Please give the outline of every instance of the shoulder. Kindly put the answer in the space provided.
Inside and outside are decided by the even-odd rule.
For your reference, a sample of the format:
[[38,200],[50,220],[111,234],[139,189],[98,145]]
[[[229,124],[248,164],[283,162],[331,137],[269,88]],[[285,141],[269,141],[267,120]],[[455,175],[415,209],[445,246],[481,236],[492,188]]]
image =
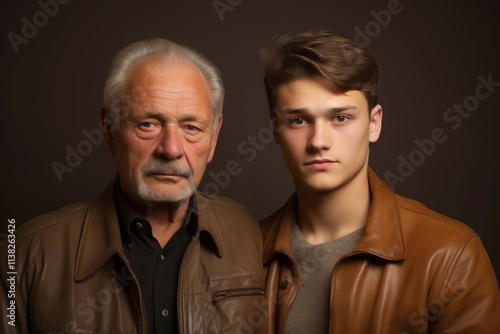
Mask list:
[[213,213],[217,215],[234,215],[233,217],[247,218],[248,219],[255,220],[249,209],[241,203],[235,200],[226,197],[215,195],[198,192],[197,197],[197,205],[199,210],[209,209]]
[[64,235],[68,233],[72,233],[74,230],[81,231],[82,226],[90,203],[74,203],[63,207],[58,210],[47,213],[32,219],[19,227],[16,232],[16,243],[21,244],[30,239],[40,240],[44,240],[44,236],[54,237]]
[[[82,232],[88,206],[86,203],[77,203],[75,204],[67,205],[58,210],[44,214],[32,219],[16,228],[15,237],[16,264],[19,271],[25,272],[23,277],[29,277],[33,275],[37,268],[44,267],[49,260],[53,265],[57,259],[61,261],[62,255],[72,257],[76,256],[77,248]],[[6,254],[4,248],[9,246],[3,240],[0,244],[0,262],[5,261],[4,254]]]
[[464,223],[435,211],[427,207],[423,203],[397,195],[395,197],[399,219],[400,228],[407,250],[408,259],[414,256],[416,261],[427,259],[431,263],[438,263],[437,259],[456,261],[459,257],[466,256],[470,256],[473,258],[478,258],[483,256],[484,250],[480,237],[475,231]]
[[447,233],[451,236],[470,238],[479,236],[474,231],[474,230],[462,222],[435,211],[429,208],[420,202],[395,194],[395,198],[402,225],[408,227],[414,225],[419,228],[427,229],[430,233],[439,231],[443,233]]
[[248,256],[254,252],[260,263],[262,254],[262,242],[257,220],[246,207],[237,201],[221,196],[201,193],[197,193],[198,221],[198,228],[209,232],[220,250],[226,247],[231,248],[235,254],[242,252]]
[[398,221],[403,232],[414,232],[413,236],[427,237],[437,233],[441,233],[441,238],[448,239],[453,236],[461,238],[477,237],[477,234],[469,227],[465,224],[457,220],[435,211],[429,208],[420,202],[403,196],[393,192],[387,184],[378,177],[374,171],[370,169],[368,173],[370,188],[372,195],[372,208],[380,219],[381,218]]
[[197,193],[197,201],[198,213],[204,220],[213,221],[218,225],[220,230],[231,231],[239,230],[254,234],[258,232],[259,235],[257,220],[248,208],[239,202],[235,200],[221,196],[201,193]]

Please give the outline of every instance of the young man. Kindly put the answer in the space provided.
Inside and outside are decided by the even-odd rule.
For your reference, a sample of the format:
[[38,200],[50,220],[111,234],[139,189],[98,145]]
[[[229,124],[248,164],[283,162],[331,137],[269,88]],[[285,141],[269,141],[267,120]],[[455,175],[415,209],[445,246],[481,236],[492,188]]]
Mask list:
[[218,70],[204,57],[191,49],[163,39],[153,39],[134,43],[122,50],[115,58],[104,88],[104,108],[101,114],[109,151],[116,159],[117,175],[97,200],[72,205],[34,219],[19,228],[15,240],[16,261],[14,270],[7,241],[0,244],[0,302],[3,318],[0,322],[0,333],[235,333],[245,330],[263,334],[266,318],[254,319],[264,300],[264,272],[262,266],[262,241],[257,222],[244,207],[231,200],[197,193],[196,189],[213,155],[222,121],[222,110],[224,91]]
[[500,301],[498,284],[492,266],[477,234],[464,224],[430,210],[420,203],[397,195],[368,167],[369,145],[379,139],[382,123],[382,107],[377,104],[379,66],[373,57],[350,40],[331,32],[311,31],[294,36],[280,36],[261,53],[265,74],[265,85],[276,142],[281,148],[285,162],[294,180],[296,191],[283,207],[261,222],[264,242],[264,262],[267,269],[266,297],[269,307],[270,333],[472,333],[492,333],[500,328]]

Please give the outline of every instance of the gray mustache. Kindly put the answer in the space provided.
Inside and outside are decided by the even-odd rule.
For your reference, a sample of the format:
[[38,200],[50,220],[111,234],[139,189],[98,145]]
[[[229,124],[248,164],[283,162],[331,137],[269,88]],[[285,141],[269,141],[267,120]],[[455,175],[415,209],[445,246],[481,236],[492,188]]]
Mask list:
[[192,176],[192,172],[190,168],[179,164],[175,162],[164,162],[156,160],[153,160],[146,163],[142,168],[142,174],[146,176],[150,174],[173,174],[188,178]]

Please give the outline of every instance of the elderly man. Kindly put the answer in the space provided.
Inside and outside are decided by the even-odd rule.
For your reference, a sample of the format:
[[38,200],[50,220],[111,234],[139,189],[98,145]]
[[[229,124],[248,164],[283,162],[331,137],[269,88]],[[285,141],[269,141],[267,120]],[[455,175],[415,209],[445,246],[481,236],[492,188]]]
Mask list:
[[[53,332],[118,333],[234,333],[244,331],[258,333],[266,326],[266,318],[261,308],[263,301],[262,241],[257,223],[245,208],[232,200],[196,193],[196,188],[213,156],[222,121],[223,87],[218,71],[207,59],[190,49],[166,40],[154,39],[135,43],[122,50],[115,58],[104,88],[104,105],[101,115],[107,146],[116,160],[118,175],[96,200],[67,206],[58,211],[36,218],[19,228],[16,238],[16,275],[15,294],[0,293],[0,304],[3,311],[15,304],[14,319],[2,317],[2,333]],[[9,292],[11,285],[7,275],[7,243],[3,242],[0,264],[3,289]]]

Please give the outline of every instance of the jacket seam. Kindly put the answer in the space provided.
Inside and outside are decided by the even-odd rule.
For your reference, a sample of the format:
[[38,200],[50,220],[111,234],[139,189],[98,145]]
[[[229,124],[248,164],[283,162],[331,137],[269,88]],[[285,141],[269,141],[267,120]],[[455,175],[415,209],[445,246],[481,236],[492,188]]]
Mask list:
[[42,220],[42,218],[48,217],[56,214],[65,209],[63,208],[54,212],[46,214],[47,215],[40,216],[26,223],[31,225],[25,229],[21,229],[22,233],[18,236],[16,236],[17,240],[21,241],[40,231],[40,230],[44,230],[53,226],[54,225],[64,223],[70,216],[75,215],[81,214],[86,215],[86,211],[88,211],[88,207],[83,207],[76,210],[72,211],[62,216],[58,217],[48,220]]
[[[457,229],[461,231],[468,236],[471,237],[477,236],[477,234],[461,226],[456,222],[450,221],[437,216],[426,213],[419,210],[408,207],[398,202],[398,206],[403,210],[404,210],[408,211],[417,215],[423,216],[439,221]],[[427,209],[430,210],[432,209]]]
[[477,236],[471,236],[471,237],[464,241],[463,245],[462,245],[456,250],[456,254],[454,258],[451,262],[447,271],[447,273],[441,285],[440,291],[440,295],[442,295],[446,293],[447,287],[451,281],[456,268],[456,266],[463,253],[465,249],[470,243],[473,239],[479,239],[479,237]]

